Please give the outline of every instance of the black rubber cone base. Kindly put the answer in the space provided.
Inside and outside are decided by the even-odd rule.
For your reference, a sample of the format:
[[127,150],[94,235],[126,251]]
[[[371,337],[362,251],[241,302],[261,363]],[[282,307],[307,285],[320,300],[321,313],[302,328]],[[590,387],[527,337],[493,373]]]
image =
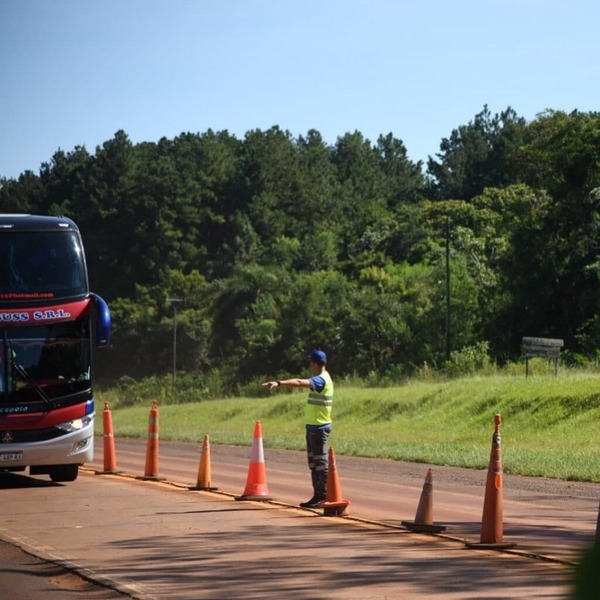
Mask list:
[[408,529],[414,532],[437,533],[441,532],[446,530],[446,526],[434,524],[417,523],[414,521],[402,521],[401,524]]
[[466,542],[465,546],[470,549],[479,549],[484,550],[493,549],[491,550],[507,549],[515,547],[518,544],[509,542],[491,543],[482,543]]

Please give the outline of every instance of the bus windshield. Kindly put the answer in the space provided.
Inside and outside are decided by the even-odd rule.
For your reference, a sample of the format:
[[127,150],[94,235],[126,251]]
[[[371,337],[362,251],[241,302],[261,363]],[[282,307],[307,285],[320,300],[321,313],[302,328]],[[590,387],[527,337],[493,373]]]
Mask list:
[[0,413],[19,412],[19,409],[10,409],[24,404],[41,403],[51,408],[81,401],[91,396],[90,365],[91,361],[90,338],[90,319],[79,319],[54,324],[6,328],[2,332],[3,338],[0,343]]
[[15,231],[2,233],[0,237],[0,300],[10,301],[62,299],[84,296],[87,292],[86,270],[83,250],[78,233],[74,231],[41,231],[31,232]]

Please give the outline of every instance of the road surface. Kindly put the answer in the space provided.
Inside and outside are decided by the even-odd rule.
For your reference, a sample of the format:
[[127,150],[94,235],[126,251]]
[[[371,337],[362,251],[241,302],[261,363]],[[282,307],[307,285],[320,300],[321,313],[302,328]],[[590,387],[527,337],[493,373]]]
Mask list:
[[570,588],[571,571],[580,551],[594,541],[600,486],[530,478],[504,477],[504,539],[517,544],[509,553],[466,549],[464,541],[478,541],[486,472],[433,466],[434,519],[448,528],[438,536],[411,533],[402,528],[401,520],[413,519],[428,466],[337,456],[337,464],[342,490],[351,503],[349,518],[323,517],[320,511],[301,510],[295,506],[310,495],[304,453],[265,449],[265,463],[271,502],[237,502],[232,499],[244,491],[251,449],[211,445],[212,484],[220,489],[214,492],[190,491],[198,473],[200,444],[160,443],[159,482],[142,481],[146,448],[145,441],[115,440],[119,475],[95,475],[103,470],[102,440],[98,440],[95,464],[88,465],[74,484],[54,485],[45,478],[11,474],[2,477],[3,520],[0,538],[58,566],[107,585],[94,593],[124,594],[139,599],[264,598],[442,598],[446,599],[493,598],[563,598]]

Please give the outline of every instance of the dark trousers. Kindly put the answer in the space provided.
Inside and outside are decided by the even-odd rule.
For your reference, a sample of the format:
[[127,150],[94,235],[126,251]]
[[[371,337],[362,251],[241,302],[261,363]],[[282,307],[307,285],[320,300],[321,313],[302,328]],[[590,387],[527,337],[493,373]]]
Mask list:
[[306,442],[308,465],[311,472],[311,476],[314,496],[319,499],[325,499],[328,473],[328,439],[331,432],[331,427],[327,426],[319,429],[306,429]]

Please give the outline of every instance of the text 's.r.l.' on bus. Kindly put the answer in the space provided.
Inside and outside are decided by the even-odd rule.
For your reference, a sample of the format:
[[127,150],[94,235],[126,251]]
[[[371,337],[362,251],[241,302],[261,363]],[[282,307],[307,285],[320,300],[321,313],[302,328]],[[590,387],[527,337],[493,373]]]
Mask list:
[[89,291],[87,267],[80,231],[72,219],[61,217],[0,214],[0,471],[24,471],[28,466],[30,475],[49,475],[53,482],[75,481],[80,466],[93,460],[95,411],[93,391],[92,362],[92,345],[100,347],[109,345],[111,321],[108,305],[101,297]]

